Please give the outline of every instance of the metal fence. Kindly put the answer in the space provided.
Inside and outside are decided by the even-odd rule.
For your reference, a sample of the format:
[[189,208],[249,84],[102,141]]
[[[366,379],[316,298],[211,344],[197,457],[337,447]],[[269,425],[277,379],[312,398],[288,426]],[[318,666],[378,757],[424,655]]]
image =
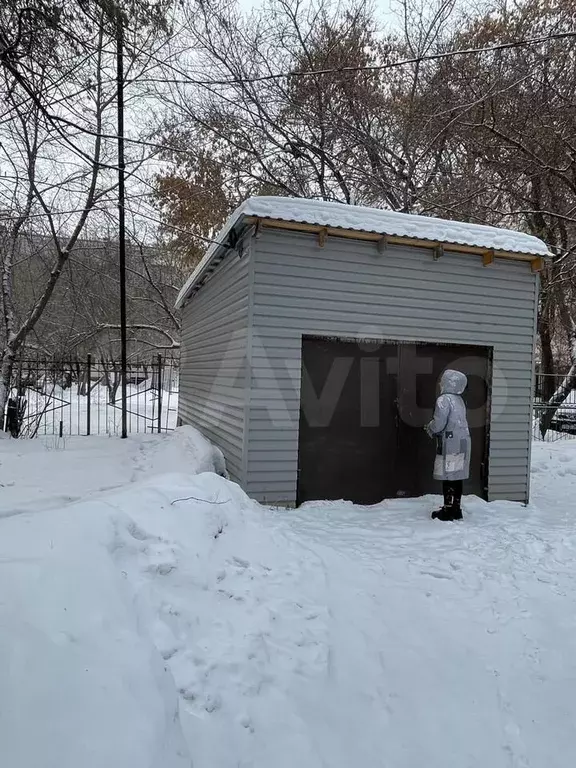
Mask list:
[[[84,359],[61,361],[34,359],[18,360],[13,370],[8,406],[3,427],[17,436],[31,438],[44,435],[118,435],[121,431],[121,361],[88,356]],[[127,380],[128,428],[130,432],[164,432],[175,428],[177,415],[179,366],[177,358],[158,355],[151,359],[129,363]]]
[[[121,362],[88,355],[85,359],[67,360],[19,359],[14,366],[10,390],[9,406],[6,410],[4,428],[12,431],[20,437],[34,437],[46,435],[119,435],[121,431]],[[152,358],[129,363],[127,382],[129,432],[166,432],[175,428],[178,408],[179,362],[177,357],[159,355]],[[566,376],[539,373],[536,377],[533,419],[533,439],[551,442],[563,439],[576,439],[576,390],[571,391],[566,399],[553,413],[548,403]],[[543,436],[541,429],[542,417],[550,414],[549,425]]]
[[[565,401],[557,407],[549,405],[549,401],[565,380],[566,375],[546,374],[537,374],[535,384],[533,435],[533,439],[554,442],[558,440],[576,439],[576,390],[570,391]],[[543,422],[550,422],[548,427],[543,436],[541,427]]]

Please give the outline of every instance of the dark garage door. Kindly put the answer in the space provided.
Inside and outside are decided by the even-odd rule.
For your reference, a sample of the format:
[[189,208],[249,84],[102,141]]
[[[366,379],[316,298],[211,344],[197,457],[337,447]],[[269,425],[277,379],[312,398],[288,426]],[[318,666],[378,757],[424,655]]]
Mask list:
[[469,385],[464,397],[468,408],[472,439],[471,478],[465,485],[465,492],[485,497],[487,488],[487,422],[490,369],[490,349],[482,347],[395,343],[371,343],[310,337],[303,340],[298,476],[298,503],[316,499],[346,499],[363,504],[377,503],[385,498],[439,492],[439,484],[431,478],[435,446],[421,428],[431,417],[435,401],[437,380],[446,367],[456,367],[468,375]]

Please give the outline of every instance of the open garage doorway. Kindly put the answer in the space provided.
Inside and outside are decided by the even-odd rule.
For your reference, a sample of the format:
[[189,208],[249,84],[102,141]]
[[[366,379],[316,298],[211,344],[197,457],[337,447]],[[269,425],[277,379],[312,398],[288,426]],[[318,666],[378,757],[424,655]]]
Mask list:
[[362,504],[377,503],[385,498],[410,497],[439,492],[439,485],[432,477],[435,445],[422,428],[432,418],[438,379],[447,366],[457,368],[468,376],[468,387],[464,395],[468,411],[472,442],[470,479],[465,483],[464,492],[486,498],[488,482],[489,405],[491,386],[491,349],[487,347],[423,343],[357,341],[304,336],[302,346],[302,373],[299,439],[297,503],[321,499],[345,499]]

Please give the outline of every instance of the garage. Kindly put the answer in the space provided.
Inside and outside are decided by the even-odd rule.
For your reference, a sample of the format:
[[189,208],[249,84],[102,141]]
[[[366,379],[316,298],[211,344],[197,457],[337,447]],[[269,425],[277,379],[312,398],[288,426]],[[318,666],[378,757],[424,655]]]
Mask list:
[[181,291],[176,305],[182,312],[182,347],[179,422],[194,425],[223,450],[230,475],[254,499],[272,505],[292,506],[319,499],[344,499],[363,504],[376,504],[385,499],[438,493],[441,485],[431,478],[436,446],[422,428],[432,415],[438,379],[448,366],[464,372],[469,380],[465,398],[472,438],[471,475],[463,491],[490,501],[500,499],[527,502],[529,496],[534,354],[540,271],[549,252],[545,244],[535,237],[505,229],[322,201],[257,196],[246,201],[233,214]]

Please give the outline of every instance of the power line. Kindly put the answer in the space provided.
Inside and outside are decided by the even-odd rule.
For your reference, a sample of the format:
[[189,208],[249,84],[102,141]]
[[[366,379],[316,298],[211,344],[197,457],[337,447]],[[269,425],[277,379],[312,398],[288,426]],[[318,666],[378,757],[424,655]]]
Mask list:
[[147,213],[140,211],[136,211],[130,208],[126,208],[134,218],[141,218],[171,230],[187,236],[191,238],[196,238],[209,245],[214,245],[223,246],[227,244],[226,241],[221,241],[201,235],[190,230],[170,224],[158,218],[154,217]]
[[[237,77],[225,79],[199,80],[191,78],[142,78],[126,79],[124,84],[147,83],[190,85],[209,87],[213,86],[238,85],[278,80],[285,78],[297,78],[363,72],[373,72],[384,71],[422,62],[445,59],[457,56],[478,55],[540,44],[555,40],[576,38],[576,30],[534,38],[530,38],[503,43],[493,46],[453,50],[420,56],[379,65],[352,66],[314,70],[292,71],[248,77]],[[49,111],[44,107],[40,107],[43,114],[51,123],[60,123],[83,134],[104,139],[118,141],[118,135],[95,131],[65,117]],[[188,154],[189,150],[182,150],[152,141],[123,136],[123,139],[131,144],[161,151],[169,150],[177,153]],[[168,63],[157,60],[159,64],[181,74],[182,70]],[[115,166],[101,163],[102,167],[115,170]],[[61,135],[64,141],[70,142],[69,136]],[[88,159],[81,150],[80,154]],[[151,54],[150,58],[156,60]],[[75,146],[74,151],[79,151]]]
[[[294,70],[250,77],[237,77],[220,79],[198,80],[191,78],[172,79],[158,78],[129,80],[128,83],[157,83],[204,86],[229,85],[238,85],[277,80],[287,78],[299,78],[348,73],[384,71],[408,65],[466,55],[480,55],[486,53],[492,53],[517,48],[533,46],[552,41],[576,37],[576,30],[564,32],[554,33],[545,36],[516,40],[491,46],[461,49],[430,54],[389,62],[385,64],[350,66],[312,70]],[[167,64],[168,68],[178,72],[173,66]]]

